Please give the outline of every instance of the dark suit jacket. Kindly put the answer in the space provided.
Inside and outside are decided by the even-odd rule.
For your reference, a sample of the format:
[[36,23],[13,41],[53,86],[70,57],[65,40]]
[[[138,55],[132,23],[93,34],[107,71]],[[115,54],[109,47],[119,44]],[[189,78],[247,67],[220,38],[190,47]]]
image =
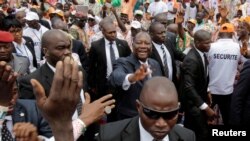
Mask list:
[[[106,77],[107,71],[107,64],[105,46],[105,42],[104,38],[102,38],[92,43],[91,44],[91,48],[89,54],[89,59],[88,84],[90,88],[91,89],[95,89],[97,94],[97,98],[103,95],[106,95],[106,85],[107,81]],[[125,57],[130,55],[131,53],[131,51],[129,47],[127,42],[123,40],[117,39],[115,40],[119,54],[119,57]]]
[[[26,42],[25,44],[32,54],[33,58],[33,66],[37,68],[38,66],[35,54],[34,45],[33,41],[30,37],[24,36],[23,37]],[[16,49],[14,47],[13,49],[13,53],[16,53]]]
[[46,96],[50,95],[49,94],[50,89],[52,84],[54,73],[49,67],[46,62],[44,65],[43,65],[38,69],[32,73],[23,77],[20,78],[19,83],[19,98],[24,99],[35,99],[35,95],[33,94],[33,90],[32,86],[30,82],[31,79],[35,79],[39,81],[41,83],[45,90]]
[[[171,56],[172,64],[173,73],[172,80],[177,88],[178,84],[177,77],[177,70],[175,60],[183,61],[184,57],[185,59],[185,54],[184,54],[176,49],[176,48],[171,42],[169,39],[166,39],[166,42],[164,44],[169,52]],[[155,46],[153,44],[152,49],[152,53],[150,57],[156,60],[160,64],[162,72],[163,72],[164,76],[166,76],[165,72],[164,71],[164,66],[160,56]]]
[[244,63],[244,66],[240,73],[240,78],[234,90],[232,97],[231,106],[230,119],[229,121],[231,125],[243,126],[250,127],[250,104],[250,86],[249,88],[250,80],[250,60],[249,60]]
[[82,65],[82,66],[86,72],[88,69],[88,61],[87,52],[86,54],[85,48],[81,41],[75,40],[73,38],[72,42],[73,44],[72,51],[73,53],[77,53],[80,59],[80,61]]
[[[18,82],[19,84],[19,98],[22,99],[35,99],[35,96],[33,92],[33,88],[30,82],[31,79],[36,79],[37,81],[41,83],[41,84],[45,90],[46,97],[47,96],[48,96],[51,88],[54,75],[54,72],[49,67],[46,62],[45,64],[42,65],[42,66],[32,73],[28,75],[21,77]],[[80,67],[79,66],[79,71],[80,69],[83,73],[83,74],[87,73]],[[84,78],[83,81],[86,81],[86,78]]]
[[[139,98],[140,93],[145,81],[144,80],[136,82],[135,84],[131,84],[131,85],[127,91],[123,90],[122,87],[123,83],[127,74],[134,73],[141,65],[141,64],[138,59],[133,55],[135,54],[131,54],[131,55],[125,58],[126,57],[119,58],[114,65],[114,69],[109,78],[109,82],[112,87],[114,87],[114,89],[118,91],[117,93],[118,97],[118,101],[116,102],[117,106],[118,112],[119,113],[126,116],[127,117],[133,117],[137,115],[138,115],[138,113],[136,107],[136,99],[140,99]],[[152,77],[155,76],[162,76],[162,72],[161,71],[160,66],[157,61],[153,60],[155,59],[148,58],[148,64],[149,64],[152,71]]]
[[[202,59],[198,52],[195,48],[192,48],[189,52],[185,58],[181,67],[181,86],[179,94],[180,94],[182,103],[184,107],[187,110],[191,110],[192,107],[198,107],[198,108],[194,108],[199,110],[199,108],[204,102],[207,102],[208,98],[207,92],[208,80],[207,74],[205,74],[204,66],[202,60]],[[195,112],[199,112],[201,111],[197,111]]]
[[52,132],[50,127],[49,126],[47,121],[42,117],[41,113],[38,108],[35,101],[33,100],[17,100],[17,102],[15,106],[14,105],[14,110],[12,115],[13,123],[13,124],[21,122],[29,122],[33,124],[33,125],[37,127],[38,134],[49,138],[50,137],[52,136]]
[[[139,119],[138,117],[134,117],[134,118],[122,120],[117,122],[109,123],[103,126],[101,126],[99,134],[97,138],[98,138],[98,141],[140,141],[139,121]],[[168,135],[169,135],[169,140],[172,141],[195,141],[195,136],[194,132],[186,128],[182,127],[178,125],[175,125],[172,129]]]

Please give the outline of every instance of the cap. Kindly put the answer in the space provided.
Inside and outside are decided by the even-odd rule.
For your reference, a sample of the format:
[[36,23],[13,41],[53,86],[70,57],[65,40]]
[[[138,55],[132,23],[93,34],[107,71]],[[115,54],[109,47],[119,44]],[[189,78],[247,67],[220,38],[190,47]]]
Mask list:
[[14,39],[13,35],[9,32],[1,31],[0,30],[0,35],[1,39],[0,37],[0,42],[3,42],[8,43],[13,41]]
[[136,10],[134,14],[135,15],[142,15],[143,17],[143,11],[141,10]]
[[218,32],[225,32],[223,33],[227,32],[230,33],[236,31],[234,29],[234,25],[230,23],[226,23],[224,24],[220,27],[220,31]]
[[132,21],[131,23],[131,27],[135,28],[136,29],[140,29],[141,27],[141,23],[138,21]]
[[195,26],[197,22],[195,19],[191,19],[189,20],[188,21],[188,22],[193,23]]
[[57,10],[54,11],[50,14],[56,14],[60,16],[60,17],[64,17],[64,14],[62,10],[57,9]]
[[32,13],[31,11],[27,13],[25,18],[27,21],[38,20],[39,20],[39,17],[37,13],[33,12]]

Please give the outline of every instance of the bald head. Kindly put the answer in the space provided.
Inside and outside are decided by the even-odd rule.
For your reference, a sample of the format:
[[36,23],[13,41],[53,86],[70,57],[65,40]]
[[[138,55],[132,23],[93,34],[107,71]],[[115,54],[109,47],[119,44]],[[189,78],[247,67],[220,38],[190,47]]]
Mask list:
[[105,18],[101,20],[99,24],[100,28],[103,28],[104,25],[109,24],[113,24],[113,20],[109,17],[105,17]]
[[140,101],[148,105],[150,105],[154,103],[163,103],[169,105],[166,103],[170,103],[173,105],[177,106],[178,104],[178,98],[176,89],[174,84],[168,79],[164,77],[153,77],[153,78],[147,81],[143,87],[140,96]]
[[203,30],[199,30],[195,32],[194,37],[194,42],[198,42],[203,41],[210,39],[211,39],[211,33],[207,31],[202,29]]
[[158,22],[159,22],[166,19],[166,14],[164,13],[161,13],[157,14],[155,17],[154,15],[154,20]]
[[176,24],[169,24],[167,28],[167,31],[171,32],[175,34],[178,34],[178,25]]
[[67,30],[67,24],[60,19],[61,18],[55,17],[54,18],[53,17],[51,21],[52,25],[52,28],[55,29]]
[[155,31],[159,29],[159,27],[164,27],[164,25],[159,22],[156,22],[156,21],[152,23],[149,28],[149,32],[150,34],[155,32]]
[[58,38],[65,40],[66,40],[68,39],[69,41],[69,38],[64,32],[58,29],[51,29],[53,30],[49,30],[44,33],[41,40],[41,47],[43,48],[47,48],[49,45],[50,44],[54,42],[55,40],[53,39]]

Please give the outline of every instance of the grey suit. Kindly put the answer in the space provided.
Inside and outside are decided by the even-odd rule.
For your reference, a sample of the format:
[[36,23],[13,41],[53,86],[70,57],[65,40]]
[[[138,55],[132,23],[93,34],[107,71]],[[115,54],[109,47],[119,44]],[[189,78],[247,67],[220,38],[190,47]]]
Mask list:
[[27,58],[23,56],[17,55],[16,53],[12,53],[12,55],[13,59],[8,63],[14,70],[16,72],[22,75],[25,75],[29,73],[29,66],[30,64],[28,58]]
[[[98,137],[97,136],[98,141],[140,141],[139,121],[139,120],[138,116],[133,118],[115,122],[106,124],[107,125],[101,126],[100,131]],[[195,141],[195,136],[194,132],[186,128],[182,127],[178,125],[175,125],[172,129],[168,135],[169,135],[169,140],[172,141]]]
[[[134,84],[131,85],[128,90],[123,90],[122,87],[123,83],[127,74],[134,73],[141,65],[141,64],[138,59],[134,56],[134,54],[129,55],[131,56],[119,58],[114,65],[114,70],[111,74],[109,78],[109,82],[112,87],[116,90],[117,94],[117,103],[118,119],[121,119],[133,117],[137,115],[138,113],[136,109],[136,99],[138,99],[142,88],[146,79],[139,81],[138,81]],[[160,66],[157,61],[153,60],[155,59],[148,58],[148,63],[152,71],[152,77],[155,76],[162,76],[162,72]]]

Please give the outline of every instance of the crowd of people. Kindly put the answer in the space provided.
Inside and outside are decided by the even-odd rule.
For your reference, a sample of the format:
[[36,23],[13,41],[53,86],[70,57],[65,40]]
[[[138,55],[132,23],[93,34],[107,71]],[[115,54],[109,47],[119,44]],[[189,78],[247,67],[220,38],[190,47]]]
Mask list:
[[0,0],[0,141],[100,141],[196,141],[204,141],[211,140],[210,129],[216,125],[227,127],[250,128],[250,88],[248,84],[250,80],[250,63],[248,59],[250,55],[250,0],[88,0],[7,0]]

